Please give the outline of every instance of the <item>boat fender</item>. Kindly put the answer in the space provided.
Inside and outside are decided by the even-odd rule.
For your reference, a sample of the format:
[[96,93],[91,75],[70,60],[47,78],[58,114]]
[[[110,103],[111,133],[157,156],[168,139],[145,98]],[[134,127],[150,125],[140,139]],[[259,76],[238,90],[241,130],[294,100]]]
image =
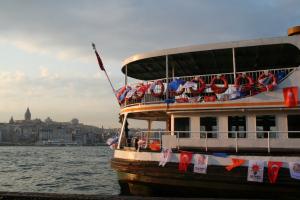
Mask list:
[[[214,93],[219,94],[224,93],[228,88],[228,82],[225,77],[226,76],[215,76],[211,81],[211,89]],[[217,86],[216,83],[217,80],[219,80],[223,81],[224,86],[222,87]]]

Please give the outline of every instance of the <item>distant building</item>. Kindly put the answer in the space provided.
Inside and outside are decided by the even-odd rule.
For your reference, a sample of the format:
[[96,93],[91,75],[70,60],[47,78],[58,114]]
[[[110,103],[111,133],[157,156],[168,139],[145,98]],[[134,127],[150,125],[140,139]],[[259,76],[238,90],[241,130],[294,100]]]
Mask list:
[[93,145],[104,142],[102,136],[102,132],[100,128],[94,126],[90,126],[79,123],[79,120],[75,118],[68,122],[57,122],[53,121],[49,116],[43,121],[39,119],[31,119],[31,113],[29,107],[28,107],[24,115],[24,120],[14,120],[13,117],[10,118],[9,123],[4,123],[0,124],[0,144],[6,144],[29,145]]
[[25,113],[25,121],[30,121],[31,119],[31,113],[29,109],[28,107]]

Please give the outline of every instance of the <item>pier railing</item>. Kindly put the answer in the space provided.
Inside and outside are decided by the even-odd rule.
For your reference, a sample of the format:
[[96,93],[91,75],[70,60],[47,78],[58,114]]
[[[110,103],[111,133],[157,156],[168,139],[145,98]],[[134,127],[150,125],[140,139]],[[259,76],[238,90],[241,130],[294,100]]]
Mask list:
[[[232,91],[236,90],[235,81],[241,74],[245,75],[252,78],[254,82],[252,86],[253,88],[245,93],[241,97],[251,96],[259,93],[259,88],[261,84],[257,82],[262,73],[270,73],[276,77],[276,84],[278,84],[290,75],[298,67],[292,67],[290,68],[286,68],[263,70],[252,71],[248,71],[233,73],[214,74],[200,75],[189,76],[175,77],[139,82],[139,83],[128,84],[126,92],[122,92],[121,93],[122,89],[118,90],[118,94],[121,106],[124,107],[145,104],[174,103],[194,103],[198,102],[201,103],[206,101],[205,97],[215,96],[216,97],[208,101],[221,101],[228,100],[228,96],[232,94]],[[182,84],[174,91],[170,90],[172,89],[170,83],[175,80],[179,80],[185,83],[194,81],[200,79],[202,79],[206,86],[203,91],[199,95],[192,94],[191,90],[189,87]],[[221,94],[214,94],[211,88],[211,81],[216,77],[222,77],[226,80],[228,85],[228,89]],[[215,84],[219,87],[224,87],[224,82],[217,80]],[[199,83],[193,86],[195,90],[199,89],[201,87]],[[246,82],[243,78],[240,83],[241,85],[246,84],[247,80]],[[141,86],[145,86],[143,92],[139,92],[139,88],[141,88]],[[159,95],[153,95],[153,93],[157,94]]]
[[[299,149],[300,145],[300,131],[257,131],[253,132],[245,131],[200,131],[196,132],[188,131],[140,131],[135,134],[134,139],[135,142],[130,143],[133,146],[138,147],[137,150],[146,149],[150,151],[160,151],[162,147],[169,148],[167,147],[179,149],[185,148],[198,148],[207,151],[217,149],[229,149],[237,152],[244,149],[261,150],[270,153],[274,149]],[[288,136],[292,133],[292,137]]]

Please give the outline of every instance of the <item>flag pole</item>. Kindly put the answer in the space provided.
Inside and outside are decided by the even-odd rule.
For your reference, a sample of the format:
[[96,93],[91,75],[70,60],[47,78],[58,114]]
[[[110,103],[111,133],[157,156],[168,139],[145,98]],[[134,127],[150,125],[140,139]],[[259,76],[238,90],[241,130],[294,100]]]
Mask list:
[[102,71],[104,71],[105,74],[109,82],[115,97],[116,97],[118,102],[119,102],[118,98],[117,97],[116,91],[113,86],[111,81],[105,69],[102,61],[97,51],[96,47],[94,43],[92,43],[92,46],[97,58],[99,66]]

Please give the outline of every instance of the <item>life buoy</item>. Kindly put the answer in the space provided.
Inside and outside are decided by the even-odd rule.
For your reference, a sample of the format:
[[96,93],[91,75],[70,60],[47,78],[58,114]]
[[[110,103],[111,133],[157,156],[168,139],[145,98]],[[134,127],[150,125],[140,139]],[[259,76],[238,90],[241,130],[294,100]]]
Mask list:
[[192,81],[192,82],[197,83],[201,84],[199,85],[201,86],[197,88],[199,89],[195,89],[192,87],[189,88],[192,94],[196,95],[201,93],[205,90],[206,86],[206,84],[203,79],[202,80],[199,76],[198,78],[194,78]]
[[137,90],[134,95],[134,98],[139,101],[140,100],[143,98],[146,92],[150,86],[149,84],[143,85],[145,84],[143,84],[139,86],[138,85]]
[[[237,78],[235,79],[234,86],[242,92],[246,92],[252,89],[254,84],[254,81],[252,77],[248,75],[244,74],[239,74]],[[241,85],[241,80],[244,80],[242,79],[246,79],[248,82],[245,84]]]
[[[155,84],[151,86],[150,91],[151,95],[155,97],[162,97],[164,92],[164,86],[163,82],[159,80],[160,81],[157,81],[152,84]],[[155,89],[156,85],[157,86],[159,85],[161,89],[160,88],[160,92],[156,92]]]
[[[228,82],[225,77],[226,76],[220,76],[222,77],[216,76],[211,80],[211,89],[214,93],[219,94],[224,93],[228,88]],[[224,85],[223,87],[220,87],[216,85],[216,81],[218,80],[222,80]]]
[[261,92],[272,90],[277,86],[277,79],[274,75],[273,73],[269,72],[268,71],[267,76],[265,72],[263,72],[258,78],[258,83],[261,87],[262,86]]

